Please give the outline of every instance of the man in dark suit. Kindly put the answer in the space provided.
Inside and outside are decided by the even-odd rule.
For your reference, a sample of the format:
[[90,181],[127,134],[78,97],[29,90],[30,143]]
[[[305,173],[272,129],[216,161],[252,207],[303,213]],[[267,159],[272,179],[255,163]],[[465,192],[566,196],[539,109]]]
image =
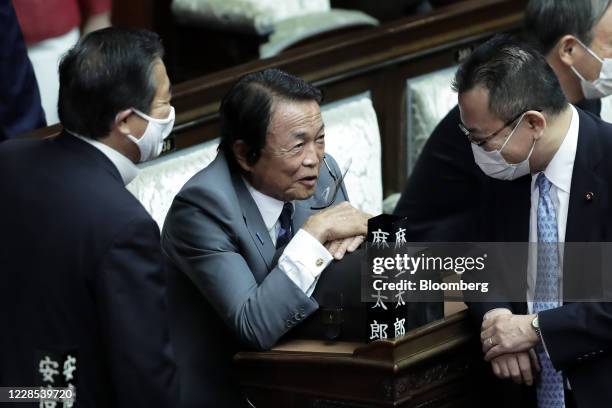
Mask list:
[[[162,233],[162,246],[175,268],[170,275],[170,307],[174,317],[171,332],[181,373],[181,396],[184,407],[242,406],[246,402],[240,395],[237,378],[232,368],[232,355],[242,348],[265,350],[273,346],[278,339],[296,326],[302,326],[318,308],[321,299],[316,296],[329,264],[358,248],[367,230],[367,215],[347,204],[340,169],[331,156],[325,154],[325,130],[319,107],[321,95],[318,90],[300,79],[275,69],[270,69],[244,76],[225,96],[221,105],[221,149],[212,163],[189,180],[176,197],[167,216]],[[360,282],[357,267],[351,283]]]
[[[459,109],[455,106],[437,126],[426,143],[403,191],[394,213],[408,217],[411,226],[406,231],[408,241],[462,241],[466,242],[483,240],[478,232],[484,186],[484,177],[475,162],[468,142],[462,137],[457,126],[459,119]],[[611,39],[609,28],[612,24],[612,9],[610,0],[530,0],[526,10],[526,35],[546,58],[553,69],[569,102],[596,115],[600,115],[601,103],[599,98],[609,93],[599,92],[593,84],[603,71],[600,59],[612,57]],[[608,84],[607,91],[612,90]]]
[[38,87],[32,66],[27,54],[27,51],[14,9],[10,0],[0,0],[0,25],[2,33],[0,37],[0,101],[0,142],[37,128],[45,126],[45,116],[43,111]]
[[0,196],[0,229],[4,237],[0,249],[0,320],[3,326],[0,341],[0,385],[15,387],[39,386],[75,387],[77,407],[175,407],[178,397],[177,375],[169,340],[164,273],[157,224],[125,187],[139,172],[135,164],[160,154],[163,138],[169,134],[174,122],[174,111],[170,104],[169,80],[162,61],[163,49],[156,34],[146,31],[130,31],[111,28],[91,33],[66,54],[60,65],[59,114],[64,130],[60,136],[44,140],[11,140],[0,145]]
[[453,85],[459,96],[460,128],[470,142],[476,162],[487,176],[487,192],[481,216],[487,226],[482,237],[492,242],[525,242],[538,243],[530,248],[526,264],[518,265],[512,272],[517,281],[526,276],[526,292],[521,303],[509,298],[495,303],[469,303],[469,310],[478,322],[482,322],[480,337],[486,360],[491,362],[495,375],[529,385],[533,385],[538,359],[541,369],[536,386],[536,407],[608,407],[612,401],[609,374],[612,369],[612,304],[594,302],[603,299],[594,292],[586,295],[592,302],[569,303],[577,298],[568,296],[581,279],[601,278],[601,271],[592,271],[590,276],[576,266],[576,254],[558,245],[564,242],[612,241],[612,224],[608,215],[612,209],[612,163],[602,159],[612,152],[612,125],[567,103],[556,76],[546,61],[537,51],[506,36],[497,36],[479,47],[459,68]]

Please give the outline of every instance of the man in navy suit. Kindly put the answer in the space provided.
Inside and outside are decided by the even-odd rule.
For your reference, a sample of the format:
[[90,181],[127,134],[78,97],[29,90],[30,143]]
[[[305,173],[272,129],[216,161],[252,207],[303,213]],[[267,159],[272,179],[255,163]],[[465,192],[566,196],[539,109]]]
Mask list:
[[[462,137],[456,125],[459,119],[459,111],[456,106],[440,121],[425,145],[396,206],[395,214],[408,217],[410,222],[406,232],[408,241],[478,241],[483,239],[479,234],[478,222],[482,207],[482,195],[484,191],[484,178],[475,162],[468,142]],[[608,93],[597,92],[593,84],[601,74],[606,75],[599,60],[612,57],[611,37],[609,28],[612,24],[612,0],[530,0],[526,10],[525,34],[552,67],[569,102],[582,109],[599,116],[601,108],[600,98],[612,91],[612,87],[608,86]]]
[[604,158],[612,153],[612,126],[568,103],[554,73],[544,58],[535,50],[506,36],[497,36],[475,50],[459,69],[453,85],[459,96],[460,121],[458,126],[471,145],[475,161],[486,176],[486,192],[481,215],[484,240],[495,242],[533,242],[526,263],[514,265],[513,272],[515,279],[526,276],[526,290],[522,300],[498,297],[495,303],[469,303],[470,312],[481,326],[480,338],[486,361],[491,362],[494,375],[531,386],[538,375],[530,402],[539,407],[608,407],[612,401],[609,374],[612,369],[612,303],[604,303],[595,291],[580,297],[592,302],[570,302],[577,297],[568,295],[585,279],[590,280],[599,290],[602,275],[611,272],[596,270],[583,271],[577,264],[583,264],[588,253],[572,251],[572,246],[559,247],[559,243],[612,241],[612,223],[609,216],[612,210],[612,163]]
[[3,237],[0,249],[0,318],[2,329],[0,340],[0,385],[15,387],[37,386],[75,387],[77,407],[174,407],[178,399],[177,374],[169,341],[165,278],[160,247],[159,230],[153,219],[125,187],[138,173],[136,163],[151,159],[160,153],[163,140],[171,131],[175,113],[170,103],[170,83],[162,60],[163,50],[158,36],[148,31],[130,31],[111,28],[91,33],[69,51],[60,64],[59,116],[65,131],[55,138],[43,140],[11,140],[0,145],[0,229]]

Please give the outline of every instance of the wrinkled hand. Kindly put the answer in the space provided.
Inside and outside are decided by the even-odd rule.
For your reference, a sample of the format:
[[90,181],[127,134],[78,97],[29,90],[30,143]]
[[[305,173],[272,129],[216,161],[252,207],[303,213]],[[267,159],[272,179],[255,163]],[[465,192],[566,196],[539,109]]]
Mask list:
[[328,208],[308,218],[302,228],[325,246],[326,243],[349,238],[356,238],[359,236],[365,236],[367,232],[367,221],[371,216],[353,207],[348,202],[344,202],[336,206]]
[[539,339],[534,329],[532,328],[531,323],[536,315],[521,315],[499,314],[483,321],[480,336],[483,351],[485,354],[485,360],[490,361],[503,354],[514,353],[526,351],[532,348],[538,343]]
[[327,242],[324,246],[336,260],[341,260],[347,252],[350,253],[354,252],[361,244],[365,240],[365,236],[359,234],[359,236],[336,240]]
[[516,384],[524,384],[530,386],[533,384],[535,374],[541,371],[537,356],[533,348],[525,352],[513,353],[501,355],[492,359],[491,361],[492,369],[496,377],[503,379],[511,378]]

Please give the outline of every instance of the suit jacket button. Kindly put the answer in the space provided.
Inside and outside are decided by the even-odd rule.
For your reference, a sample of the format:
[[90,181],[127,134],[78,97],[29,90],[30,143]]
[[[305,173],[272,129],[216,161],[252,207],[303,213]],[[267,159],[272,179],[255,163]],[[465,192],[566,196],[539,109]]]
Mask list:
[[586,202],[587,201],[592,201],[594,197],[594,193],[592,192],[587,192],[585,195]]
[[292,326],[292,322],[288,320],[286,323],[286,327],[289,328]]

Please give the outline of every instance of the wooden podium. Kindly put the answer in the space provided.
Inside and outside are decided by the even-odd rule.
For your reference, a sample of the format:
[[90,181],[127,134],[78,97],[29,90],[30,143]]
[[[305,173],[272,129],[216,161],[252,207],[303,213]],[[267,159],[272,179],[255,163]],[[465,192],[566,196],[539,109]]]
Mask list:
[[282,344],[267,352],[240,352],[233,358],[241,379],[241,384],[250,402],[256,407],[465,407],[480,406],[476,404],[477,391],[475,385],[484,367],[476,333],[468,324],[466,311],[461,311],[443,319],[409,332],[397,341],[380,340],[370,343],[329,343],[311,340],[295,340]]

